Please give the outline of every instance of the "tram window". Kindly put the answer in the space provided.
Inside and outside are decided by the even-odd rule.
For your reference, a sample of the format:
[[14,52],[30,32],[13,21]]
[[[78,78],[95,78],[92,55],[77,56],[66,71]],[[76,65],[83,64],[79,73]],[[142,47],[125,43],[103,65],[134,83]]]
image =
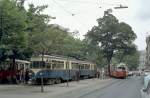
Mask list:
[[10,63],[6,62],[2,63],[1,62],[0,69],[1,70],[10,70],[11,68],[10,67]]
[[33,61],[31,67],[32,68],[39,68],[39,62],[37,61]]
[[91,65],[91,70],[94,70],[95,69],[95,65]]
[[90,69],[90,65],[85,64],[85,69]]
[[40,68],[44,68],[46,64],[45,62],[40,61],[39,64]]
[[122,70],[125,70],[125,67],[122,67]]
[[18,64],[20,63],[16,64],[17,69],[20,69],[18,70],[23,69],[24,69],[24,64]]
[[64,63],[65,62],[61,61],[52,60],[52,69],[63,69],[64,67]]
[[51,63],[46,63],[46,67],[49,69],[51,69]]
[[4,70],[10,70],[10,66],[11,65],[7,64],[3,66],[4,68]]
[[79,64],[77,63],[71,63],[72,69],[79,69]]
[[4,70],[3,69],[3,64],[0,64],[0,71]]
[[118,67],[118,70],[125,70],[125,67]]
[[64,63],[66,64],[66,69],[69,69],[69,62]]
[[32,64],[31,68],[40,68],[45,67],[45,61],[44,63],[41,61],[33,61]]
[[84,69],[84,65],[80,65],[80,69]]

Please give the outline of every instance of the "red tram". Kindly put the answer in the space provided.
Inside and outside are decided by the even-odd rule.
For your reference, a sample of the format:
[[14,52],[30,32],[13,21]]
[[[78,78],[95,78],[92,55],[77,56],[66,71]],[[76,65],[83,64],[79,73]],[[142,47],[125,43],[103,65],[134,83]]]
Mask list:
[[18,74],[20,69],[26,70],[25,69],[25,68],[29,68],[30,64],[30,62],[22,60],[16,60],[16,63],[14,67],[12,67],[12,65],[9,60],[6,61],[0,64],[0,83],[3,83],[16,82],[16,80],[17,74]]
[[128,75],[128,69],[126,65],[122,63],[116,66],[111,66],[111,76],[115,78],[126,78]]

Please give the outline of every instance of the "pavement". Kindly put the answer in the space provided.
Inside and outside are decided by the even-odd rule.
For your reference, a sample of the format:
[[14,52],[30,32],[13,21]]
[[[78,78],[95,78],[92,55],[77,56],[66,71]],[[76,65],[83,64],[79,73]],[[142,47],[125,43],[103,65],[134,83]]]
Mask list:
[[133,78],[123,79],[107,79],[103,80],[97,79],[92,79],[82,80],[78,82],[69,82],[69,87],[67,87],[66,83],[59,84],[55,85],[46,85],[44,88],[44,93],[41,93],[40,90],[41,90],[40,86],[30,85],[0,85],[0,98],[140,98],[140,90],[142,87],[142,78],[140,77],[131,77]]

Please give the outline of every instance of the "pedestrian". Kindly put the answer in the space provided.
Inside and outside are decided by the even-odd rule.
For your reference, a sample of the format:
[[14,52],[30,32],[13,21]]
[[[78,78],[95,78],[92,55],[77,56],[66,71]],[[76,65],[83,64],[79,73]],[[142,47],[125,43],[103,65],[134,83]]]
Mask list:
[[105,69],[103,67],[101,70],[101,78],[104,79],[105,78],[104,74],[105,76]]
[[79,81],[80,76],[79,71],[76,71],[76,80]]
[[101,78],[100,77],[100,71],[97,71],[97,79]]
[[20,70],[18,69],[16,73],[16,77],[17,81],[16,79],[18,85],[20,82]]
[[25,83],[27,84],[29,80],[29,71],[27,67],[25,74]]
[[20,78],[20,82],[23,83],[24,81],[25,71],[24,73],[24,68],[21,68],[19,73],[20,75],[19,74]]

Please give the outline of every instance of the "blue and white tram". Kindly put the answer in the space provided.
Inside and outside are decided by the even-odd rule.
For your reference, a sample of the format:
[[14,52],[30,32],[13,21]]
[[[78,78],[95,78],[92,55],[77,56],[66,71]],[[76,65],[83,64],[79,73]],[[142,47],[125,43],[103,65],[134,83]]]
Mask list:
[[43,77],[45,83],[53,84],[56,83],[60,83],[61,81],[72,80],[76,80],[77,76],[77,74],[79,74],[79,78],[91,78],[95,76],[96,72],[96,64],[95,64],[91,62],[77,60],[72,58],[68,58],[60,56],[56,56],[44,55],[43,59],[43,63],[42,60],[42,56],[34,57],[31,58],[31,69],[33,73],[31,80],[35,82],[35,83],[39,83],[42,76],[42,79]]

